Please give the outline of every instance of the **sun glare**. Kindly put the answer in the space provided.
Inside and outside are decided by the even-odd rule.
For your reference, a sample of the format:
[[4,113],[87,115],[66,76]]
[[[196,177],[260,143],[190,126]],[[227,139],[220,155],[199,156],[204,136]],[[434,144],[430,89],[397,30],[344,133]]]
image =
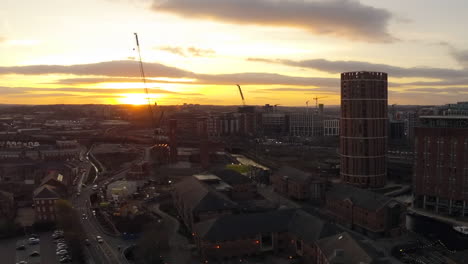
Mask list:
[[122,98],[120,99],[120,103],[125,104],[140,105],[149,103],[148,102],[148,101],[145,94],[124,94]]

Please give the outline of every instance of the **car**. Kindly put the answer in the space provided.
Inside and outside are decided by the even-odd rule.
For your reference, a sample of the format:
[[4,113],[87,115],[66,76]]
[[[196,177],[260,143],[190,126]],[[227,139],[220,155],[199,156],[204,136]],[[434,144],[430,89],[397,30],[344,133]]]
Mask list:
[[33,257],[38,256],[40,256],[40,253],[38,251],[34,251],[30,253],[29,256]]
[[100,236],[96,236],[96,239],[98,243],[103,243],[104,241],[102,237]]
[[25,250],[26,246],[24,245],[20,245],[16,247],[16,250]]
[[81,193],[79,192],[78,191],[77,196],[80,196]]
[[92,188],[92,190],[96,191],[98,189],[98,185],[94,185]]
[[60,250],[56,252],[56,255],[61,256],[68,254],[68,251],[66,250]]
[[57,247],[61,246],[65,246],[67,244],[63,242],[59,242],[58,244],[57,242]]
[[72,258],[68,255],[66,255],[64,256],[59,259],[60,264],[61,263],[67,263],[72,261]]
[[68,246],[66,245],[59,245],[61,246],[57,246],[57,250],[68,249]]
[[89,246],[90,244],[90,243],[89,239],[85,239],[84,243],[85,241],[85,245]]
[[28,242],[30,245],[34,245],[39,244],[40,240],[41,239],[32,238],[31,240],[31,237],[28,241]]

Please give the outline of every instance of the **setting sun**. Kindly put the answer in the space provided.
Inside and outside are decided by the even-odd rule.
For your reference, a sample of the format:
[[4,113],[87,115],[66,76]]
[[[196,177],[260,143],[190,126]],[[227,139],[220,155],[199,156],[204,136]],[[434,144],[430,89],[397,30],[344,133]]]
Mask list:
[[[119,99],[120,103],[124,104],[128,104],[139,105],[148,104],[148,100],[146,94],[123,94],[121,99]],[[151,98],[150,101],[151,103]]]

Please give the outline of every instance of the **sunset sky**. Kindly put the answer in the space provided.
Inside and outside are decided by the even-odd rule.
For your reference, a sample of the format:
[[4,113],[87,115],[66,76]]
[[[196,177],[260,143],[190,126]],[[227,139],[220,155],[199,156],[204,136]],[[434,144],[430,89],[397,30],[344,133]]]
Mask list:
[[468,36],[466,32],[468,4],[467,0],[387,0],[103,0],[2,0],[0,11],[0,104],[22,104],[145,103],[145,96],[139,72],[134,32],[139,34],[142,55],[152,101],[161,104],[199,103],[204,104],[242,104],[235,83],[241,84],[248,105],[275,104],[301,106],[316,96],[323,97],[320,102],[330,105],[339,105],[339,72],[368,70],[388,72],[389,76],[389,104],[442,104],[468,100]]

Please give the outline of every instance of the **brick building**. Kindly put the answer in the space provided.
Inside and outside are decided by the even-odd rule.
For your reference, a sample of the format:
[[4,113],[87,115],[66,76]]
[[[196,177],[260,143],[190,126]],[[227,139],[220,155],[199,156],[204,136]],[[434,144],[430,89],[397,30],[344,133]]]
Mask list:
[[295,168],[287,166],[284,166],[270,176],[270,181],[272,184],[275,191],[282,194],[294,199],[301,200],[314,199],[320,200],[324,197],[325,187],[325,183],[323,180],[313,177],[311,173],[305,172]]
[[227,169],[222,170],[214,171],[214,175],[218,176],[222,181],[230,185],[230,189],[228,195],[231,199],[236,200],[245,200],[254,199],[257,193],[256,185],[248,177],[241,174],[233,170]]
[[54,222],[56,219],[56,210],[55,205],[58,200],[65,198],[56,187],[47,184],[41,186],[37,188],[34,192],[33,200],[35,208],[35,218],[37,222]]
[[405,225],[406,207],[399,202],[383,195],[344,184],[337,184],[332,186],[330,190],[326,193],[326,207],[328,214],[338,222],[350,228],[372,237],[391,236],[399,236],[405,229]]
[[13,194],[8,192],[0,191],[0,219],[13,219],[15,215],[16,211],[16,208]]
[[360,72],[349,72],[341,74],[341,109],[340,134],[341,178],[343,182],[364,188],[374,188],[383,187],[386,182],[386,160],[388,127],[387,96],[387,74],[380,72],[370,72],[362,71]]
[[458,115],[460,116],[420,116],[420,124],[415,130],[415,160],[414,169],[413,188],[415,197],[414,206],[420,208],[433,211],[437,213],[455,216],[468,216],[468,116]]
[[322,238],[338,233],[339,229],[334,225],[327,223],[312,215],[302,210],[291,209],[274,211],[263,213],[239,215],[226,215],[218,218],[205,221],[196,224],[194,231],[194,238],[200,253],[202,260],[215,260],[219,261],[224,260],[241,258],[266,252],[277,253],[281,253],[300,256],[308,263],[313,263],[316,258],[316,249],[315,242]]

